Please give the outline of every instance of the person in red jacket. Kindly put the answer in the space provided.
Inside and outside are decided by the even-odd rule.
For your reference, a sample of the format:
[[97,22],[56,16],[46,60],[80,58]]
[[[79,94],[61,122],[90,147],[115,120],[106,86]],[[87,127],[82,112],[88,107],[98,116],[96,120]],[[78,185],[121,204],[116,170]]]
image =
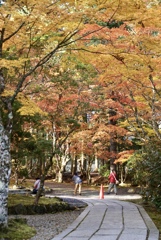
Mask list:
[[116,173],[114,169],[112,169],[110,174],[108,178],[109,182],[108,191],[107,189],[107,194],[111,194],[110,193],[113,188],[114,190],[115,195],[117,195],[117,187],[116,183],[117,179],[116,177]]

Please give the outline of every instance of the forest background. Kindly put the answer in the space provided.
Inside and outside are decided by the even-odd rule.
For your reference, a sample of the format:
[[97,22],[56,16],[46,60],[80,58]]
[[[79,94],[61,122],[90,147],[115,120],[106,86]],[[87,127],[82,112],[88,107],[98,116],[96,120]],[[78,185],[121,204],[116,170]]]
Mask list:
[[154,202],[156,206],[161,207],[161,147],[160,96],[161,92],[160,67],[161,43],[160,39],[161,33],[161,1],[139,0],[130,1],[126,0],[106,1],[101,0],[71,1],[32,0],[14,1],[9,0],[1,2],[0,13],[0,153],[0,225],[5,228],[8,224],[7,209],[9,179],[14,175],[18,185],[18,178],[41,176],[41,188],[37,197],[38,201],[46,176],[56,177],[60,183],[63,179],[63,173],[68,169],[71,173],[79,169],[90,183],[90,175],[93,162],[97,163],[96,171],[107,175],[111,166],[115,166],[121,182],[129,181],[134,184],[140,184],[145,191],[146,197]]

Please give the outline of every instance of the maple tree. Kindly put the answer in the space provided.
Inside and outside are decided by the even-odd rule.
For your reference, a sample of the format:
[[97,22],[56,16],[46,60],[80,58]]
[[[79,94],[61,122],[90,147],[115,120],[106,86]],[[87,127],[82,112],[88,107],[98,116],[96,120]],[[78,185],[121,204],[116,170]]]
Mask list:
[[[10,172],[10,135],[12,131],[13,111],[12,106],[16,98],[20,92],[25,90],[28,85],[34,85],[34,90],[39,89],[43,89],[44,81],[44,77],[61,59],[62,55],[70,55],[72,50],[77,50],[76,42],[90,33],[79,35],[77,34],[83,26],[87,18],[91,21],[97,11],[97,7],[93,5],[95,1],[89,1],[78,3],[75,1],[56,1],[46,0],[44,4],[43,0],[38,1],[34,0],[17,1],[7,0],[5,3],[1,5],[0,22],[0,61],[1,65],[0,74],[0,99],[1,111],[0,126],[1,166],[2,164],[0,179],[0,192],[2,197],[0,209],[0,225],[3,227],[7,226],[8,221],[7,212],[7,205],[8,187]],[[94,11],[88,11],[91,6]]]
[[[73,155],[78,157],[80,164],[80,169],[82,172],[86,172],[87,178],[90,183],[90,175],[91,167],[94,161],[98,161],[95,159],[98,159],[103,162],[103,160],[107,161],[111,161],[111,165],[113,164],[115,159],[117,159],[118,155],[118,148],[120,152],[126,145],[126,148],[132,147],[131,141],[126,138],[126,134],[128,137],[129,131],[121,127],[117,124],[113,125],[113,117],[109,116],[108,111],[109,113],[107,99],[99,99],[95,92],[93,87],[93,92],[90,92],[90,106],[88,110],[90,115],[91,115],[89,119],[83,129],[78,130],[70,139],[71,143],[71,152]],[[114,142],[114,140],[117,145],[117,152],[113,148],[113,144],[110,142]],[[120,119],[120,115],[115,115],[115,121]],[[84,164],[85,159],[87,161],[88,170]],[[115,107],[117,106],[115,102]]]
[[[114,88],[114,94],[117,101],[105,101],[107,108],[117,110],[117,115],[112,117],[122,116],[126,117],[128,123],[125,127],[131,130],[132,134],[140,134],[139,128],[145,132],[143,125],[146,119],[147,125],[151,124],[151,127],[157,136],[161,136],[157,124],[159,117],[158,103],[160,99],[159,95],[160,89],[159,85],[160,77],[159,69],[160,59],[159,40],[160,20],[160,5],[159,1],[140,1],[118,0],[114,1],[110,0],[105,2],[92,0],[78,2],[73,0],[65,1],[53,1],[49,0],[43,1],[30,0],[18,1],[7,0],[1,7],[0,20],[0,61],[1,65],[0,74],[0,104],[1,108],[0,123],[0,139],[1,153],[0,160],[2,166],[0,177],[0,192],[2,196],[0,204],[0,224],[2,227],[7,226],[8,221],[7,214],[7,205],[8,185],[10,173],[10,136],[12,129],[13,112],[12,107],[13,103],[20,92],[25,91],[28,86],[33,86],[33,90],[43,90],[49,80],[46,76],[50,76],[57,65],[65,55],[70,56],[71,51],[78,57],[93,65],[99,74],[99,81],[104,87],[104,93],[107,99],[111,99],[111,93]],[[78,54],[78,50],[84,51],[89,54]],[[65,62],[66,70],[69,64]],[[117,25],[117,29],[112,28]],[[149,116],[149,108],[151,111]]]
[[[133,31],[137,32],[134,34],[130,31],[130,36],[125,40],[128,40],[129,44],[134,42],[133,49],[129,50],[127,55],[122,54],[123,63],[119,66],[122,71],[123,69],[123,78],[120,78],[119,84],[115,82],[115,86],[118,86],[118,90],[116,94],[116,97],[120,103],[125,116],[129,124],[133,128],[137,135],[145,141],[148,132],[149,137],[152,129],[155,135],[160,138],[159,127],[158,123],[160,118],[159,114],[160,88],[160,72],[158,68],[158,63],[160,62],[159,51],[158,53],[159,48],[157,48],[159,39],[159,25],[159,21],[157,13],[157,8],[161,6],[159,4],[153,8],[149,8],[149,12],[156,11],[156,17],[152,16],[151,12],[151,22],[150,19],[144,20],[144,26],[140,29],[134,26]],[[135,118],[135,124],[132,123]]]
[[[116,1],[114,5],[118,3],[118,12],[117,10],[114,17],[115,21],[108,23],[106,28],[101,29],[102,25],[106,25],[106,21],[99,22],[96,24],[87,24],[82,31],[85,32],[92,28],[92,29],[96,29],[100,28],[99,34],[95,33],[84,39],[88,48],[88,59],[95,67],[98,71],[100,76],[99,79],[100,83],[104,86],[104,92],[106,91],[107,98],[111,99],[111,93],[114,91],[113,97],[117,103],[107,101],[109,111],[114,105],[120,115],[124,117],[125,121],[121,123],[123,125],[131,131],[131,135],[139,138],[143,141],[147,140],[150,136],[155,135],[160,139],[160,132],[159,128],[160,116],[159,112],[160,98],[160,72],[158,68],[160,63],[160,40],[160,23],[159,10],[161,6],[159,1],[140,1],[136,2],[120,1]],[[122,13],[119,18],[118,15],[125,3],[127,6],[128,12],[126,12],[126,17],[123,18]],[[91,52],[100,53],[91,58]],[[131,11],[133,11],[133,15],[131,15]],[[131,9],[128,9],[130,4]]]
[[[51,83],[48,83],[48,89],[44,92],[40,92],[38,104],[40,108],[48,114],[44,120],[43,123],[48,133],[48,135],[52,136],[53,146],[53,154],[50,155],[53,156],[53,160],[50,163],[54,162],[55,169],[57,169],[56,174],[57,174],[56,179],[57,178],[59,182],[62,182],[62,174],[67,163],[70,159],[69,144],[70,146],[70,136],[73,132],[78,131],[78,128],[82,128],[84,125],[83,117],[88,110],[89,106],[89,99],[84,91],[84,90],[88,88],[88,84],[92,81],[92,76],[89,76],[94,74],[91,68],[91,73],[88,74],[88,80],[86,80],[86,72],[82,71],[91,67],[87,65],[86,66],[79,62],[76,62],[76,65],[72,64],[70,66],[66,72],[61,68],[61,72],[57,71],[57,78],[52,77]],[[59,76],[59,81],[57,80]]]
[[[149,19],[141,13],[156,11],[157,4],[149,7],[147,2],[140,1],[140,5],[133,3],[129,3],[130,7],[139,9],[134,16],[134,23],[131,19],[132,24],[129,24],[128,16],[125,21],[119,19],[118,12],[116,12],[115,17],[119,21],[113,20],[107,23],[103,21],[96,24],[86,24],[84,29],[82,31],[83,33],[92,32],[88,37],[83,39],[85,43],[84,50],[89,53],[84,56],[80,56],[94,65],[100,75],[100,82],[104,87],[104,93],[106,90],[106,96],[108,100],[106,103],[106,107],[109,112],[113,109],[117,109],[117,114],[109,118],[111,122],[121,117],[127,120],[119,122],[119,125],[129,130],[127,131],[121,129],[123,135],[127,134],[143,140],[153,134],[159,135],[158,127],[157,126],[160,116],[155,117],[155,121],[151,122],[152,118],[148,111],[150,104],[154,110],[154,104],[150,103],[150,99],[146,102],[149,96],[149,91],[145,91],[148,85],[144,85],[143,73],[145,76],[146,84],[148,79],[147,76],[149,75],[150,84],[152,80],[148,69],[151,68],[146,66],[149,58],[149,54],[145,53],[146,59],[143,55],[143,51],[146,49],[140,49],[139,42],[143,39],[147,42],[147,35],[151,34],[152,40],[157,40],[158,16],[156,13],[155,26],[149,27],[151,23]],[[116,148],[115,141],[119,141],[115,138],[113,142],[110,146],[111,157],[114,161],[118,157],[116,153]],[[111,92],[115,89],[113,96],[115,98],[115,102],[111,100]],[[116,126],[112,126],[113,130],[117,132],[120,129]],[[117,3],[120,8],[123,8],[122,3],[118,1]],[[145,27],[142,21],[142,16],[145,23],[149,26]],[[92,59],[92,53],[98,53]],[[144,112],[148,112],[148,119]],[[106,25],[108,26],[105,28],[100,27]],[[118,161],[114,162],[121,162],[121,157]],[[105,130],[105,125],[101,128]],[[99,28],[99,34],[96,32]],[[138,21],[138,13],[140,17]],[[149,84],[148,88],[152,88]],[[159,101],[157,97],[155,101]],[[107,140],[111,142],[111,138]],[[152,98],[154,102],[153,95]],[[151,124],[152,128],[149,126]]]
[[[31,131],[31,124],[37,127],[40,122],[41,118],[40,115],[44,117],[44,113],[42,111],[36,104],[21,93],[14,103],[13,106],[13,112],[14,116],[13,123],[13,129],[11,137],[11,146],[12,166],[13,164],[12,173],[16,175],[15,181],[15,185],[18,185],[18,176],[21,172],[25,172],[25,158],[27,161],[29,154],[33,156],[36,150],[37,144],[37,140],[33,135]],[[42,151],[40,147],[39,152]],[[27,170],[26,168],[26,172],[25,176],[27,174]],[[32,171],[28,169],[30,172]],[[44,145],[45,147],[45,142]]]
[[[0,75],[0,103],[1,107],[0,130],[1,164],[0,187],[1,198],[0,215],[0,225],[3,227],[7,226],[8,221],[7,212],[7,205],[8,187],[10,172],[10,134],[12,130],[12,123],[13,115],[12,106],[19,92],[23,91],[31,82],[36,82],[41,79],[43,85],[42,72],[49,71],[47,70],[56,64],[58,58],[65,52],[70,54],[70,46],[71,44],[71,49],[74,48],[74,43],[82,37],[77,35],[77,33],[84,23],[83,16],[87,10],[81,3],[79,6],[83,11],[79,13],[74,9],[75,5],[74,1],[65,2],[61,1],[38,1],[33,0],[25,1],[16,1],[8,0],[1,6],[0,23],[0,60],[1,64]],[[5,116],[3,119],[2,112]]]
[[[160,132],[160,44],[160,17],[159,13],[161,6],[159,1],[114,1],[113,8],[118,7],[111,21],[107,22],[99,14],[106,13],[106,19],[111,8],[105,8],[102,12],[98,14],[98,21],[91,23],[87,23],[82,30],[83,34],[91,30],[99,29],[101,31],[92,33],[83,39],[84,43],[84,49],[87,53],[83,53],[81,57],[92,64],[98,72],[100,85],[103,87],[102,94],[107,99],[105,104],[104,113],[112,111],[116,113],[108,119],[113,122],[115,122],[114,126],[109,125],[113,131],[119,126],[124,135],[124,139],[128,139],[129,144],[131,144],[131,148],[135,149],[135,144],[138,140],[138,145],[142,146],[155,138],[161,139]],[[119,152],[122,151],[122,154],[117,154],[117,136],[111,143],[110,149],[111,154],[107,157],[116,163],[123,164],[127,162],[133,154],[133,151],[129,151],[129,145],[122,145],[122,150],[119,146]],[[123,15],[122,9],[126,7],[127,11],[124,11],[125,15]],[[104,127],[103,135],[106,128]],[[105,28],[100,28],[105,25]],[[92,53],[95,53],[94,58]],[[102,96],[102,101],[105,101]],[[110,147],[108,146],[106,150]]]

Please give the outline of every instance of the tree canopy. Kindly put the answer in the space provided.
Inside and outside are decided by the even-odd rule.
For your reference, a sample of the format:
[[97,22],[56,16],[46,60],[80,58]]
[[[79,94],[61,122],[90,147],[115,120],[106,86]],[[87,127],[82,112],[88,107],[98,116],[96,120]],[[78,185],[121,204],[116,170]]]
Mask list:
[[[37,128],[47,134],[52,132],[53,142],[57,143],[53,149],[46,147],[50,151],[49,166],[51,166],[53,158],[58,152],[59,147],[61,151],[59,158],[64,160],[69,154],[69,147],[75,153],[80,139],[83,143],[77,154],[83,150],[88,156],[97,155],[102,159],[123,162],[132,154],[138,139],[140,147],[150,139],[157,138],[161,141],[160,124],[160,40],[161,18],[160,13],[161,5],[160,1],[142,0],[131,1],[127,0],[106,1],[98,0],[72,1],[54,0],[21,0],[5,0],[0,7],[0,126],[0,161],[2,166],[0,177],[0,191],[3,196],[1,202],[0,215],[4,216],[0,222],[1,226],[7,225],[7,202],[8,186],[11,168],[10,141],[13,128],[19,124],[13,122],[18,113],[27,130],[34,130],[36,119],[41,125]],[[16,142],[11,146],[17,148],[17,133],[13,130],[14,136],[11,140]],[[37,136],[37,149],[44,144]],[[35,118],[39,114],[39,118]]]

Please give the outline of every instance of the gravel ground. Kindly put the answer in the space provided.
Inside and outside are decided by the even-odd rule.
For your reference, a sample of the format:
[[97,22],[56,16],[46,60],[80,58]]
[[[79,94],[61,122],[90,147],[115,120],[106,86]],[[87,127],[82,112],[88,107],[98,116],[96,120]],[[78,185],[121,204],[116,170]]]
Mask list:
[[28,225],[33,227],[36,229],[37,233],[34,237],[31,238],[31,240],[50,240],[53,238],[68,227],[71,223],[73,223],[76,218],[78,217],[81,212],[81,211],[76,210],[74,211],[61,212],[52,214],[37,215],[23,216],[19,216],[27,219],[27,221]]
[[[17,217],[22,218],[26,218],[29,225],[34,227],[38,233],[34,236],[29,240],[50,240],[67,228],[68,226],[72,224],[77,217],[81,214],[84,209],[85,205],[86,204],[77,199],[70,198],[64,197],[64,201],[68,202],[70,205],[78,207],[78,210],[62,212],[52,214],[34,215],[20,215],[16,216]],[[46,184],[48,188],[53,188],[53,193],[50,193],[54,196],[65,195],[73,195],[74,184],[58,184],[51,182],[47,182]],[[91,188],[83,187],[83,191],[82,194],[85,195],[95,194],[97,197],[99,193],[99,188],[95,190],[95,189]],[[119,194],[124,195],[128,193],[129,195],[129,192],[125,189],[120,188],[119,190]],[[15,218],[15,216],[9,216],[9,217],[13,217]]]
[[[16,218],[23,218],[27,219],[27,221],[28,225],[33,227],[36,229],[37,233],[35,236],[30,239],[31,240],[50,240],[67,228],[68,226],[72,224],[77,217],[81,214],[84,209],[83,207],[87,206],[82,202],[78,200],[74,199],[72,200],[67,198],[63,200],[67,202],[71,205],[73,205],[79,208],[75,209],[77,210],[60,212],[52,214],[32,215],[17,215]],[[10,214],[9,218],[15,218],[15,216]]]

